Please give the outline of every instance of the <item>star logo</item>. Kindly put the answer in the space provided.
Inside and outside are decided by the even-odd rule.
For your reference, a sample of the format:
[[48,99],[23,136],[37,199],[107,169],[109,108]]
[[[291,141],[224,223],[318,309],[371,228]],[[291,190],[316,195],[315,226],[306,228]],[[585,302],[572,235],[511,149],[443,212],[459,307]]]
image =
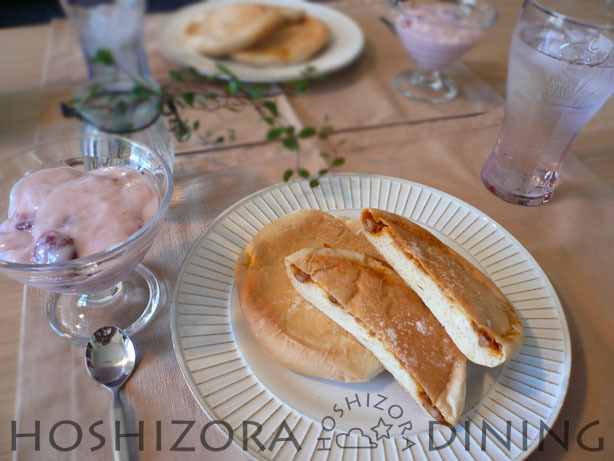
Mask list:
[[371,429],[376,435],[376,440],[378,441],[383,438],[391,439],[390,438],[389,432],[393,425],[391,424],[386,424],[383,419],[383,418],[380,417],[377,425],[373,427],[371,427]]

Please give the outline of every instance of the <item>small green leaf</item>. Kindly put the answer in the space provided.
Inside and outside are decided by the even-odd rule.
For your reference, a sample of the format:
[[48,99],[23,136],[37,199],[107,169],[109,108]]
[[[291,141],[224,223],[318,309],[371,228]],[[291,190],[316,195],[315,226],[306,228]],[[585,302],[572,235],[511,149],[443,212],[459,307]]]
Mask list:
[[252,100],[260,100],[262,97],[261,92],[256,89],[252,87],[249,87],[248,90],[250,96]]
[[321,169],[318,171],[318,175],[322,176],[328,173],[329,171],[329,169],[323,168],[325,169]]
[[288,169],[284,172],[283,177],[284,182],[287,182],[293,174],[295,172],[291,169]]
[[190,106],[193,107],[195,95],[193,92],[188,92],[190,93],[182,93],[181,96],[184,101]]
[[150,93],[149,89],[142,85],[138,84],[136,84],[132,89],[131,99],[137,99],[135,100],[142,99],[148,99],[150,95]]
[[127,105],[125,101],[121,100],[115,105],[114,110],[115,110],[117,114],[122,115],[126,113],[127,109]]
[[200,125],[200,124],[199,120],[197,120],[193,122],[193,130],[196,131],[199,129]]
[[95,83],[91,85],[89,89],[90,89],[89,98],[93,98],[94,97],[98,94],[102,87],[101,86],[99,83]]
[[115,64],[115,62],[112,51],[109,49],[99,49],[96,53],[89,61],[94,64],[99,64],[107,66],[111,66]]
[[231,95],[237,95],[239,90],[239,84],[238,80],[234,79],[231,79],[228,84],[228,88]]
[[185,70],[193,77],[196,78],[200,77],[200,75],[197,70],[193,67],[189,67]]
[[224,136],[218,136],[214,141],[215,144],[219,144],[224,142],[225,138]]
[[294,152],[298,152],[299,146],[298,141],[294,138],[290,137],[283,139],[282,143],[285,148]]
[[319,133],[318,135],[320,139],[327,139],[329,134],[333,131],[333,130],[332,126],[328,125],[327,125],[320,127]]
[[274,117],[277,117],[279,115],[277,105],[272,101],[271,101],[268,100],[263,102],[263,106],[267,108],[271,113]]
[[271,117],[264,117],[263,120],[268,124],[272,126],[273,126],[275,122],[274,121]]
[[313,75],[316,71],[317,70],[315,66],[311,65],[308,65],[301,73],[301,75],[305,77],[309,77]]
[[273,140],[278,138],[283,134],[284,130],[283,128],[271,128],[267,133],[267,140]]
[[310,188],[314,188],[319,186],[320,184],[320,182],[316,179],[311,179],[309,183]]
[[297,171],[298,175],[303,178],[308,178],[310,175],[309,171],[303,168],[298,168]]
[[289,136],[293,136],[295,132],[295,127],[291,125],[285,128],[286,132]]
[[184,76],[183,76],[182,72],[174,69],[172,69],[169,71],[169,75],[173,80],[181,82],[185,82]]
[[191,129],[190,128],[187,124],[186,122],[179,120],[177,126],[175,130],[175,136],[177,140],[181,142],[186,141],[190,138],[191,133]]
[[299,133],[299,137],[302,138],[307,138],[315,135],[316,134],[316,130],[312,127],[304,127]]
[[216,67],[220,72],[222,74],[226,75],[235,79],[237,78],[233,72],[229,70],[226,66],[218,62],[216,62]]
[[340,166],[344,164],[345,163],[345,159],[342,157],[338,157],[333,160],[333,166]]
[[326,152],[322,152],[321,151],[320,156],[325,159],[329,159],[330,158],[330,154]]
[[306,91],[308,87],[308,83],[305,81],[302,81],[298,82],[295,88],[295,91],[298,93],[302,93]]

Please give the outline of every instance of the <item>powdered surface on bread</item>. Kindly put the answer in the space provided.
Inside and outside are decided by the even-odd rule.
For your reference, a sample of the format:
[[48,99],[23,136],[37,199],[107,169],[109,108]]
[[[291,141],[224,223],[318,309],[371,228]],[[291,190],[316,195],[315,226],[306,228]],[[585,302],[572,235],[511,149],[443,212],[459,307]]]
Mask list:
[[242,311],[253,334],[261,345],[270,356],[290,369],[313,376],[348,382],[358,382],[370,380],[384,369],[377,359],[352,336],[302,298],[293,288],[286,274],[284,258],[302,248],[312,246],[328,246],[363,252],[374,256],[378,253],[365,238],[357,221],[349,221],[350,228],[346,222],[324,212],[315,210],[302,210],[283,217],[264,227],[246,247],[235,265],[235,273]]
[[[421,392],[413,387],[412,379],[425,391],[430,401],[443,414],[445,421],[454,422],[460,415],[464,404],[465,394],[466,359],[448,336],[445,330],[417,295],[392,269],[373,258],[353,252],[323,248],[319,249],[304,249],[286,258],[286,265],[290,268],[289,275],[295,278],[295,287],[303,293],[301,285],[313,288],[318,287],[328,295],[315,304],[325,312],[334,305],[342,312],[350,314],[359,326],[369,333],[363,339],[372,349],[386,367],[412,395]],[[296,277],[296,269],[310,276],[306,282],[297,283],[306,277]],[[355,331],[356,326],[342,320],[349,331]],[[368,335],[383,345],[385,352],[370,340]],[[414,395],[424,407],[423,396]],[[333,310],[332,317],[339,318]],[[396,360],[388,360],[390,354]]]
[[516,354],[524,339],[522,325],[513,306],[491,280],[469,262],[422,227],[398,215],[375,209],[364,209],[361,219],[367,236],[385,258],[405,280],[411,286],[416,290],[443,325],[459,347],[472,361],[488,366],[496,366]]

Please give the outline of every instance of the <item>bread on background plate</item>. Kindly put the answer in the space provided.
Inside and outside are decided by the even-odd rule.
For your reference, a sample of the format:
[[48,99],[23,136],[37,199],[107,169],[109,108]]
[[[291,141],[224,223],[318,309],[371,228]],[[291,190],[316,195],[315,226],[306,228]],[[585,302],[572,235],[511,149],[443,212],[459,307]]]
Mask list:
[[448,334],[466,357],[473,362],[488,367],[498,366],[513,357],[520,349],[524,341],[523,326],[514,307],[490,279],[464,258],[425,229],[409,220],[395,214],[380,210],[368,208],[363,210],[361,218],[365,234],[369,240],[379,251],[383,257],[416,292],[445,328]]
[[300,21],[305,13],[301,10],[290,8],[282,8],[271,5],[251,3],[230,3],[203,12],[195,16],[184,28],[183,34],[188,46],[199,53],[211,56],[224,56],[247,48],[257,43],[272,34],[280,27],[288,22]]
[[330,30],[322,20],[308,16],[300,21],[283,25],[267,38],[246,49],[234,53],[230,56],[238,62],[257,67],[270,67],[307,61],[327,45],[330,40]]
[[257,340],[270,357],[292,370],[312,376],[345,382],[359,382],[368,381],[383,371],[382,365],[360,342],[329,318],[302,298],[294,289],[286,274],[285,257],[305,247],[314,246],[327,246],[362,252],[376,256],[377,252],[364,236],[359,222],[346,218],[338,218],[319,210],[300,210],[285,216],[265,226],[244,249],[235,266],[235,275],[242,311],[249,327]]
[[426,413],[437,420],[454,424],[462,414],[465,400],[466,360],[441,325],[417,295],[389,266],[374,258],[359,253],[329,248],[306,248],[286,257],[286,264],[288,277],[297,291],[315,306],[354,336],[377,357],[404,389],[419,403]]

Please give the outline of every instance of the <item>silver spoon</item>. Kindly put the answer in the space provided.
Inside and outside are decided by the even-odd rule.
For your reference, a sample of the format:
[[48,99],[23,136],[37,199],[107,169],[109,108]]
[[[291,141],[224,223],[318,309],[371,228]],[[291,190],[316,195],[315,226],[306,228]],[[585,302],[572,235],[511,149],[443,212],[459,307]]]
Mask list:
[[88,342],[85,353],[85,362],[89,373],[93,379],[111,391],[113,396],[111,415],[111,433],[112,431],[114,457],[116,461],[129,461],[129,454],[125,443],[126,438],[120,440],[119,450],[116,450],[115,432],[115,421],[119,421],[121,427],[125,432],[125,421],[123,407],[119,395],[120,389],[130,376],[135,366],[136,356],[134,345],[130,339],[120,328],[108,326],[96,330]]

